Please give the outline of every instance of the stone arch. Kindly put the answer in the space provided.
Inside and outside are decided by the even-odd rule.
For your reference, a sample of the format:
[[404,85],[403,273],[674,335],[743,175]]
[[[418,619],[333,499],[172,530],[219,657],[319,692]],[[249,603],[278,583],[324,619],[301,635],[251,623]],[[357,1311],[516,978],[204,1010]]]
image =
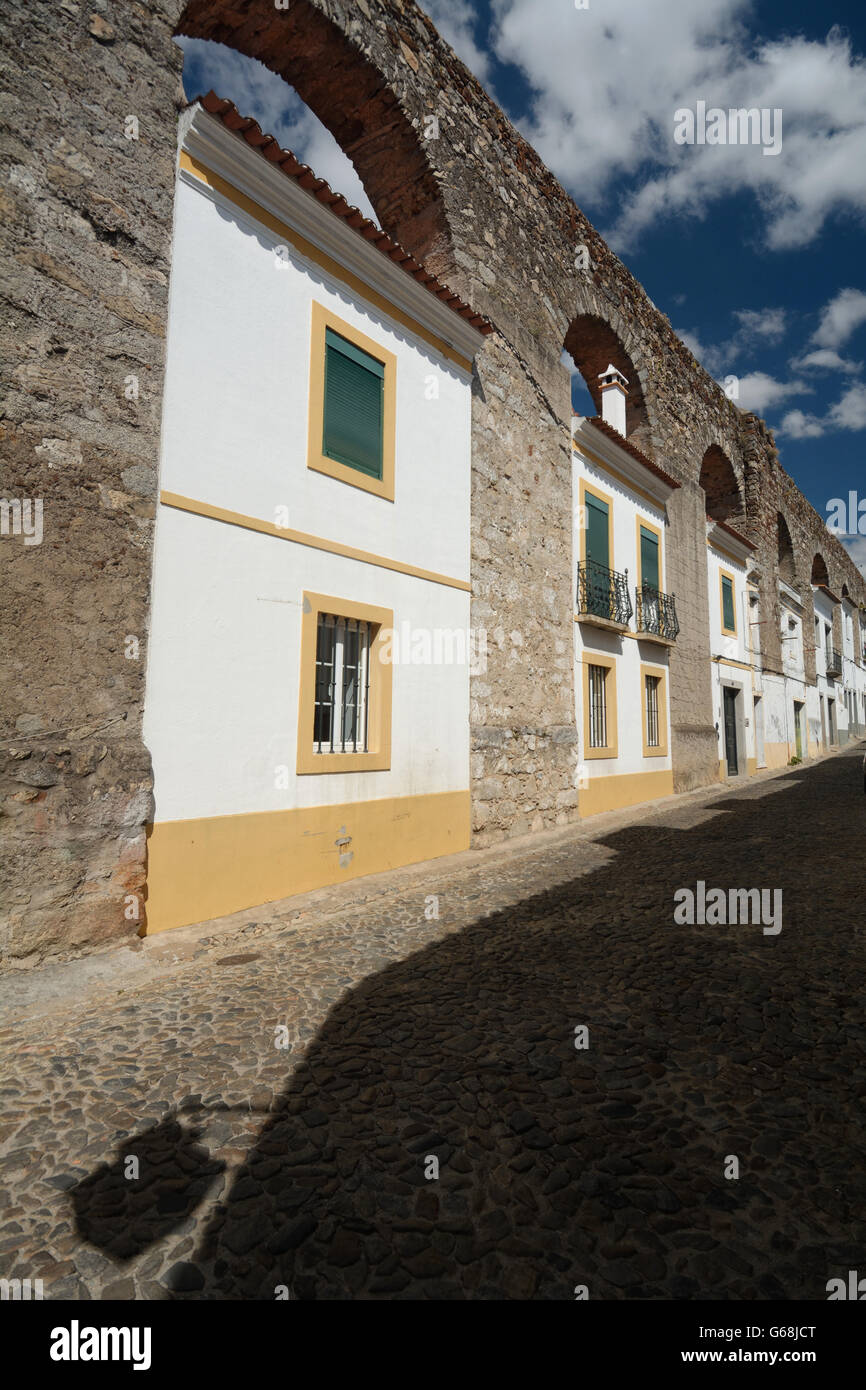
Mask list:
[[621,372],[628,382],[628,392],[626,404],[626,436],[647,454],[652,453],[652,434],[648,409],[639,370],[634,359],[612,326],[596,313],[582,313],[573,318],[566,332],[563,347],[581,374],[592,397],[597,413],[601,415],[601,397],[599,377],[611,363]]
[[796,585],[796,565],[794,551],[789,527],[783,515],[780,511],[777,515],[777,561],[780,578],[790,585]]
[[[260,62],[287,82],[332,134],[354,166],[383,229],[437,275],[448,274],[453,267],[452,240],[442,193],[425,152],[423,138],[378,68],[309,0],[294,0],[288,9],[275,11],[272,0],[189,0],[174,32],[185,36],[218,42]],[[222,91],[218,95],[232,99],[234,94]]]
[[816,552],[813,558],[811,570],[811,583],[814,585],[824,585],[829,588],[830,586],[828,568],[825,560],[821,552]]
[[711,444],[704,454],[700,471],[699,482],[706,495],[706,512],[713,520],[721,522],[741,522],[745,516],[742,492],[736,472],[728,456],[718,444]]

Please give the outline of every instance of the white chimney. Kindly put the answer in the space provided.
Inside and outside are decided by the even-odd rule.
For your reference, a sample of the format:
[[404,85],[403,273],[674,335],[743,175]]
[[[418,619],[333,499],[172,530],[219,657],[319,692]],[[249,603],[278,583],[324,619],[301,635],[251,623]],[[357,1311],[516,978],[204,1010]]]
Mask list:
[[602,408],[602,419],[624,436],[626,432],[626,405],[628,381],[620,371],[610,364],[606,370],[598,375],[601,386]]

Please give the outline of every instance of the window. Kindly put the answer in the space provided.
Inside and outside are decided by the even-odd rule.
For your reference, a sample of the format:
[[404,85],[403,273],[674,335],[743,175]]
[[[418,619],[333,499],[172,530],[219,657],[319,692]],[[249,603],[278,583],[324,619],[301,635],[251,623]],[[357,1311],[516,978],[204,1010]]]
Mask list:
[[732,576],[722,572],[720,576],[721,584],[722,614],[722,630],[725,635],[736,635],[736,617],[734,599],[734,581]]
[[659,715],[659,693],[660,677],[648,675],[645,678],[646,743],[649,748],[658,748],[660,744]]
[[594,665],[589,665],[590,733],[590,748],[607,748],[607,709],[606,694],[607,668]]
[[393,611],[336,598],[305,592],[302,610],[297,760],[296,768],[299,775],[368,770],[387,770],[390,766],[392,663],[386,659],[386,640],[393,629]]
[[312,306],[312,319],[307,467],[393,502],[396,411],[396,356],[315,301]]
[[322,451],[327,457],[380,479],[382,474],[384,383],[384,364],[326,327],[324,410]]
[[661,589],[660,576],[660,554],[659,535],[643,524],[639,524],[640,556],[640,574],[641,584],[657,590]]
[[617,685],[616,658],[596,651],[585,651],[582,660],[582,698],[583,758],[588,759],[614,759],[618,757]]
[[313,741],[315,753],[367,752],[367,713],[369,701],[369,656],[371,625],[363,620],[343,618],[335,615],[320,613],[318,618],[316,662],[316,681]]
[[644,757],[650,758],[667,757],[669,750],[668,739],[667,686],[667,668],[660,666],[648,666],[641,664],[641,672],[643,703],[642,751]]

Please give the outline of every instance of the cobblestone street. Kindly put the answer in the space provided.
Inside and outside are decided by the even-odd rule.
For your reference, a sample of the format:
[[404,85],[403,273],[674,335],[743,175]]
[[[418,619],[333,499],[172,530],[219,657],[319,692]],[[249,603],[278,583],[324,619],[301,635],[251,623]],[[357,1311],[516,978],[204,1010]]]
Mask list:
[[[866,1072],[864,884],[849,877],[861,859],[866,812],[860,747],[802,768],[433,863],[147,940],[140,946],[41,972],[3,979],[0,1275],[43,1280],[46,1298],[273,1298],[279,1285],[298,1298],[572,1299],[579,1284],[594,1298],[824,1299],[827,1279],[866,1267]],[[776,937],[755,926],[674,926],[674,893],[701,880],[709,887],[783,889],[785,918]],[[739,1158],[739,1179],[725,1178],[727,1156]],[[579,1026],[589,1028],[588,1049],[574,1046]]]

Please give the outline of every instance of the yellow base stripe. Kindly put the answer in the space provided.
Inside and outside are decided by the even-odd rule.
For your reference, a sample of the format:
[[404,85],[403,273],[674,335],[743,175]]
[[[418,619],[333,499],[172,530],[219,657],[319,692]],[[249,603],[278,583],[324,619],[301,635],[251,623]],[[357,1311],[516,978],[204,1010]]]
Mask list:
[[263,534],[365,563],[466,592],[471,592],[471,582],[457,579],[358,549],[335,541],[328,540],[216,506],[167,491],[160,491],[160,503],[196,515],[234,525]]
[[659,772],[650,772],[590,778],[588,786],[579,790],[579,810],[582,817],[590,816],[604,812],[623,808],[673,794],[673,770],[664,770]]
[[180,167],[286,241],[291,243],[298,252],[343,282],[357,295],[424,340],[438,352],[468,373],[472,372],[472,363],[429,329],[401,310],[309,240],[185,151],[181,151],[179,163]]
[[[157,823],[149,828],[145,935],[192,924],[355,878],[465,850],[470,846],[470,791],[382,799],[338,805]],[[352,857],[341,867],[340,855]]]

